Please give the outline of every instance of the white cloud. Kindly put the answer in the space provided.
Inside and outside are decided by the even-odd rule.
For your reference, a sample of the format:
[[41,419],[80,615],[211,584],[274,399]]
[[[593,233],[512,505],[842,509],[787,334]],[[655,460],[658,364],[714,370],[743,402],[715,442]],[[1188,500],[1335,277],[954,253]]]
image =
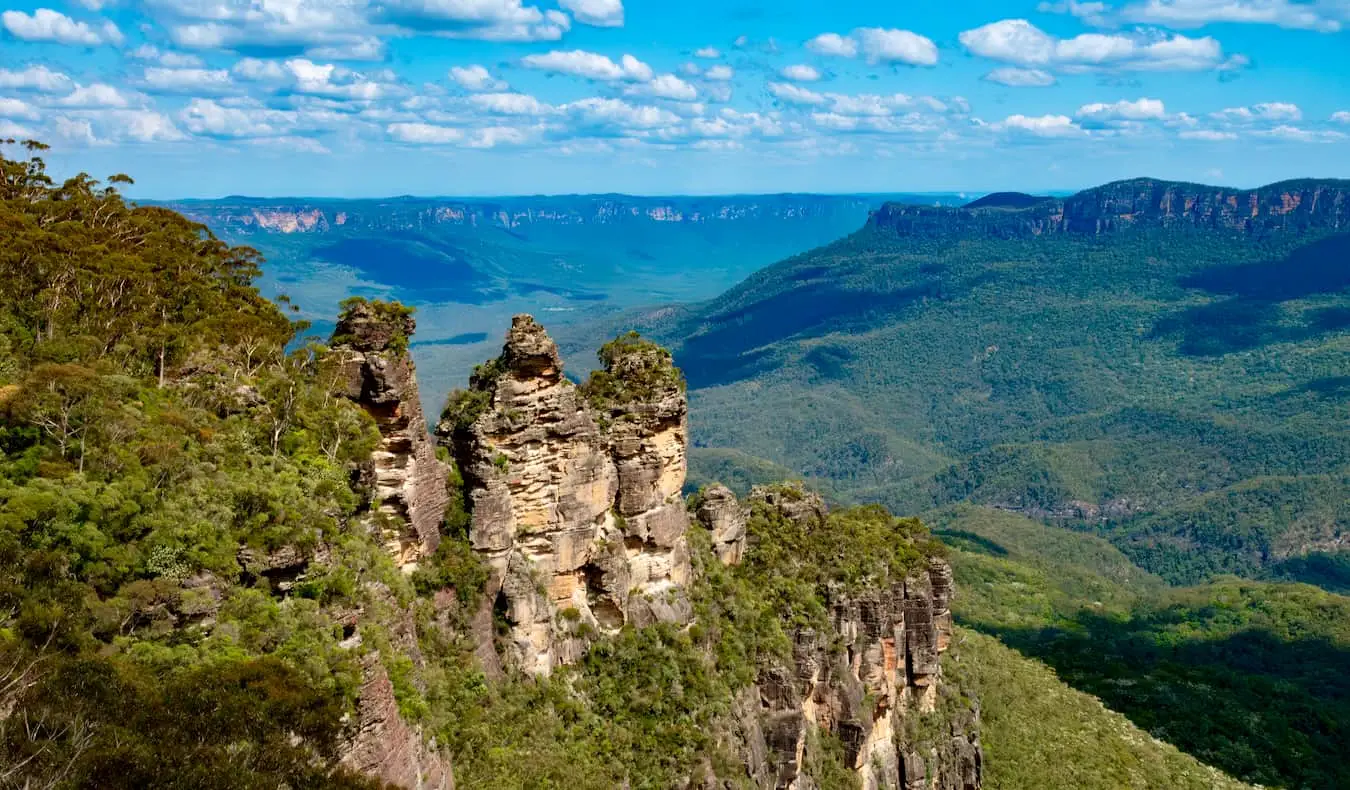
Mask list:
[[102,83],[95,83],[87,86],[76,86],[72,92],[54,103],[63,107],[80,108],[123,108],[131,106],[133,100],[113,86]]
[[397,123],[387,126],[387,132],[390,137],[400,142],[419,144],[441,144],[458,143],[464,139],[464,132],[460,129],[434,125],[420,123]]
[[1350,6],[1337,0],[1323,0],[1319,2],[1293,2],[1289,0],[1147,0],[1131,4],[1122,9],[1121,16],[1126,21],[1175,27],[1199,27],[1215,23],[1240,23],[1273,25],[1285,28],[1337,32],[1350,17]]
[[938,62],[938,51],[933,41],[925,37],[906,30],[875,28],[862,28],[854,31],[862,52],[869,62],[903,63],[918,66],[932,66]]
[[1235,140],[1239,137],[1236,133],[1228,131],[1208,130],[1181,130],[1178,135],[1181,139],[1215,142]]
[[767,88],[777,99],[794,105],[823,105],[827,100],[822,94],[788,83],[768,83]]
[[369,79],[362,75],[332,64],[319,64],[304,58],[292,58],[283,63],[292,80],[292,89],[300,93],[337,99],[345,99],[359,101],[373,101],[386,93],[386,86]]
[[1037,10],[1043,13],[1067,14],[1082,19],[1088,24],[1096,26],[1106,26],[1109,22],[1107,14],[1111,9],[1108,5],[1102,2],[1079,2],[1079,0],[1060,0],[1056,2],[1042,2],[1038,4]]
[[535,116],[548,114],[554,111],[553,107],[530,95],[517,93],[486,93],[470,96],[469,101],[473,106],[491,113],[502,115],[516,115]]
[[1247,60],[1239,55],[1225,59],[1220,43],[1209,37],[1194,39],[1179,35],[1158,38],[1142,34],[1083,34],[1070,39],[1057,39],[1023,19],[1007,19],[962,32],[959,36],[960,43],[972,54],[1026,68],[1056,67],[1067,70],[1115,69],[1130,70],[1167,70],[1190,71],[1231,68],[1245,64]]
[[228,92],[234,90],[234,84],[228,71],[197,68],[170,68],[150,67],[145,69],[143,82],[146,90],[157,93],[188,93],[202,95],[210,95]]
[[48,41],[71,45],[97,46],[103,44],[120,45],[125,39],[113,22],[105,21],[96,28],[84,22],[79,22],[59,12],[41,7],[30,15],[20,11],[7,11],[0,15],[0,22],[11,35],[27,41]]
[[713,59],[722,57],[719,50],[713,47],[703,47],[698,49],[694,53],[695,57]]
[[1277,122],[1282,121],[1297,121],[1302,119],[1302,111],[1296,104],[1283,102],[1268,102],[1253,105],[1249,107],[1245,106],[1228,108],[1211,114],[1212,118],[1233,123]]
[[650,129],[672,125],[679,122],[679,116],[665,109],[643,105],[633,105],[621,100],[595,97],[581,100],[564,105],[562,109],[570,114],[583,127],[592,132]]
[[555,73],[563,73],[594,80],[605,81],[627,80],[636,81],[646,81],[652,79],[653,73],[649,66],[631,55],[624,55],[618,63],[603,55],[581,50],[563,51],[554,50],[547,53],[528,55],[521,60],[523,66]]
[[[393,22],[415,32],[429,32],[442,37],[496,41],[534,41],[557,40],[570,28],[570,17],[559,11],[541,11],[538,7],[522,5],[521,0],[381,0],[371,3],[374,18]],[[576,0],[576,4],[593,11],[603,11],[615,0]],[[312,0],[270,0],[274,2],[307,2]],[[622,18],[622,7],[619,3],[620,23]]]
[[505,82],[494,78],[485,67],[475,64],[464,67],[454,66],[449,71],[450,78],[466,90],[475,91],[502,91],[508,86]]
[[294,121],[294,113],[258,108],[229,107],[208,99],[193,99],[177,116],[188,131],[197,135],[226,138],[272,137],[287,131]]
[[261,82],[272,81],[280,81],[286,79],[288,71],[277,61],[249,58],[244,58],[237,62],[230,71],[237,77],[249,81]]
[[604,27],[615,27],[622,26],[624,22],[624,11],[622,0],[559,0],[559,5],[566,10],[571,11],[576,20],[585,24]]
[[132,58],[139,60],[155,62],[167,68],[202,68],[204,64],[200,57],[193,55],[169,51],[163,51],[152,45],[144,44],[129,53]]
[[695,87],[672,74],[667,74],[656,77],[645,83],[630,87],[627,92],[634,95],[645,95],[679,101],[692,101],[696,99],[698,94]]
[[1295,142],[1316,143],[1326,143],[1339,142],[1347,139],[1347,135],[1338,131],[1326,130],[1310,130],[1286,124],[1282,124],[1271,129],[1254,131],[1252,135]]
[[[28,120],[36,120],[40,117],[37,109],[31,105],[19,99],[6,97],[0,97],[0,118]],[[0,137],[7,136],[0,133]]]
[[1123,100],[1112,103],[1092,103],[1081,106],[1076,113],[1076,117],[1082,120],[1097,123],[1105,123],[1117,121],[1134,121],[1161,120],[1166,117],[1165,105],[1161,100],[1146,98],[1142,98],[1134,101]]
[[703,76],[706,80],[721,81],[728,81],[732,79],[734,75],[734,70],[730,66],[718,64],[707,69]]
[[994,129],[1026,134],[1031,136],[1051,138],[1075,137],[1084,135],[1085,131],[1075,124],[1071,118],[1061,115],[1048,115],[1033,117],[1017,114],[1008,117],[1003,121],[994,125]]
[[1350,124],[1350,111],[1339,111],[1332,114],[1330,120],[1334,122]]
[[809,40],[805,45],[809,50],[824,55],[844,57],[856,57],[858,50],[858,43],[852,38],[833,33],[823,33]]
[[82,145],[94,145],[102,142],[95,137],[91,120],[63,117],[57,117],[54,122],[54,129],[57,136],[68,143]]
[[0,118],[0,138],[25,139],[32,139],[35,133],[30,129],[14,122]]
[[1043,70],[1012,67],[1001,67],[992,71],[985,75],[984,80],[1012,87],[1044,87],[1054,85],[1057,81],[1053,75]]
[[77,112],[56,119],[57,133],[69,140],[89,144],[98,144],[123,141],[136,142],[168,142],[182,140],[186,137],[167,116],[153,110],[135,109],[111,109]]
[[803,64],[794,64],[786,67],[780,71],[780,75],[786,79],[798,82],[811,82],[818,81],[821,77],[820,72],[813,67]]
[[52,94],[69,92],[74,86],[74,82],[65,74],[53,71],[41,65],[27,67],[22,71],[13,71],[0,68],[0,88],[30,90]]

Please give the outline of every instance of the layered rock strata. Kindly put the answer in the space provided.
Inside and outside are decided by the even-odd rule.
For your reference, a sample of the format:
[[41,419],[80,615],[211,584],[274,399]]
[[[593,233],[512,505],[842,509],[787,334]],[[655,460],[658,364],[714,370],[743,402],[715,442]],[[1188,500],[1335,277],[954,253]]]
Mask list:
[[365,473],[372,488],[374,526],[378,529],[388,551],[405,573],[415,569],[419,561],[436,551],[448,498],[446,487],[447,467],[438,461],[419,398],[414,364],[406,349],[416,325],[411,315],[379,310],[370,304],[357,304],[344,312],[333,335],[332,358],[338,366],[337,391],[361,405],[376,421],[382,438]]
[[687,403],[682,382],[666,351],[645,343],[612,344],[605,368],[581,388],[565,378],[556,344],[531,316],[515,316],[500,358],[479,367],[467,391],[455,394],[436,432],[451,449],[464,478],[472,545],[492,570],[487,592],[510,631],[503,651],[509,664],[539,675],[579,659],[591,634],[617,631],[622,625],[687,621],[691,611],[685,592],[691,570],[686,537],[688,517],[680,494],[686,475]]
[[[749,774],[758,786],[802,790],[815,786],[810,774],[814,738],[818,728],[837,735],[844,745],[846,763],[856,771],[865,790],[979,790],[983,758],[977,734],[978,709],[955,690],[943,685],[940,656],[951,644],[952,570],[945,560],[934,558],[900,582],[847,593],[842,587],[827,591],[828,629],[799,628],[794,632],[791,664],[763,668],[754,693],[736,703],[737,731]],[[777,487],[754,490],[748,507],[771,508],[809,529],[824,528],[828,514],[821,498],[808,492]],[[696,511],[700,522],[716,535],[726,535],[730,513],[745,516],[729,490],[706,490]],[[744,538],[738,550],[718,552],[724,560],[744,550]]]

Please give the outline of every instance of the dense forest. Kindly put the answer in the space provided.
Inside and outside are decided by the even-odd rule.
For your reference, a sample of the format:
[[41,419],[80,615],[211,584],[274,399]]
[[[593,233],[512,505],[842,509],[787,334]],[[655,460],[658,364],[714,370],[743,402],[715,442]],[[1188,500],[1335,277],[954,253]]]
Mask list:
[[[788,468],[844,501],[880,501],[903,513],[971,500],[1105,536],[1145,568],[1183,585],[1230,573],[1254,578],[1306,580],[1336,591],[1350,589],[1343,543],[1349,531],[1350,393],[1350,237],[1345,232],[1346,181],[1289,182],[1246,193],[1148,180],[1107,185],[1070,198],[1010,207],[950,209],[887,205],[861,231],[762,270],[711,302],[626,314],[620,320],[670,344],[691,381],[696,477],[753,478],[766,468]],[[595,342],[579,332],[569,347],[582,348]],[[1256,206],[1246,217],[1230,208]]]

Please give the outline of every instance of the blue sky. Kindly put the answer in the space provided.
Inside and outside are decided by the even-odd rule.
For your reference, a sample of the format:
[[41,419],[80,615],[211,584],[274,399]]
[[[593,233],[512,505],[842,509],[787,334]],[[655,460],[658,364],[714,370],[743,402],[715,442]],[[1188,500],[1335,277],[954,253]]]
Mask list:
[[36,137],[55,147],[48,159],[59,172],[131,173],[136,197],[159,198],[234,194],[335,196],[482,195],[617,191],[645,194],[798,191],[961,191],[1074,189],[1136,174],[1247,186],[1298,176],[1350,176],[1350,0],[1028,0],[916,2],[684,0],[10,0],[0,15],[0,137]]

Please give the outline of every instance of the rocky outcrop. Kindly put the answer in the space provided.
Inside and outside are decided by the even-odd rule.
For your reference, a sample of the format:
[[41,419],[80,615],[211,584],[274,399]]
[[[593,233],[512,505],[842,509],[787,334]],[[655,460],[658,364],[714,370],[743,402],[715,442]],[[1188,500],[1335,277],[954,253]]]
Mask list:
[[418,729],[408,725],[399,713],[392,683],[385,669],[376,656],[370,655],[363,664],[363,682],[360,692],[356,724],[342,753],[342,764],[376,779],[383,785],[410,790],[454,790],[454,780],[449,760],[436,749],[434,742],[429,744]]
[[701,524],[709,530],[714,552],[724,565],[739,564],[744,554],[746,539],[746,513],[732,491],[718,483],[701,490],[695,510],[695,514]]
[[[982,754],[978,737],[978,707],[943,682],[940,657],[951,646],[953,578],[949,564],[934,556],[899,583],[850,591],[838,586],[827,591],[828,628],[801,627],[794,632],[791,664],[762,668],[753,705],[740,700],[736,706],[737,732],[747,771],[757,786],[804,790],[812,786],[813,737],[819,727],[839,737],[844,746],[846,764],[856,770],[865,790],[977,790],[981,784]],[[779,486],[751,491],[750,508],[770,508],[809,529],[823,528],[828,513],[820,498],[799,488]],[[735,498],[719,491],[709,502],[706,490],[698,509],[700,522],[712,529],[724,524]]]
[[579,658],[591,634],[612,632],[627,624],[687,621],[691,611],[684,589],[691,570],[685,531],[689,522],[681,495],[686,472],[687,408],[683,385],[666,351],[640,341],[611,347],[605,370],[596,374],[584,390],[565,379],[556,344],[530,315],[515,317],[500,357],[478,368],[467,391],[454,394],[436,432],[451,449],[464,477],[472,546],[492,569],[487,592],[510,627],[505,650],[507,661],[530,673],[543,674]]
[[1084,191],[1067,198],[1039,198],[1009,199],[994,195],[960,208],[888,204],[873,213],[868,225],[904,236],[934,237],[962,233],[973,236],[1012,239],[1056,234],[1099,235],[1134,229],[1221,230],[1255,238],[1314,230],[1341,231],[1350,226],[1350,180],[1305,180],[1282,182],[1251,190],[1244,190],[1143,178],[1116,182]]
[[331,358],[338,367],[337,390],[363,407],[376,420],[382,439],[364,473],[377,506],[372,515],[373,526],[379,531],[387,549],[405,573],[414,570],[420,560],[436,551],[447,501],[446,480],[448,469],[437,460],[419,397],[414,364],[406,348],[415,326],[412,316],[394,306],[359,302],[344,311],[332,337]]

